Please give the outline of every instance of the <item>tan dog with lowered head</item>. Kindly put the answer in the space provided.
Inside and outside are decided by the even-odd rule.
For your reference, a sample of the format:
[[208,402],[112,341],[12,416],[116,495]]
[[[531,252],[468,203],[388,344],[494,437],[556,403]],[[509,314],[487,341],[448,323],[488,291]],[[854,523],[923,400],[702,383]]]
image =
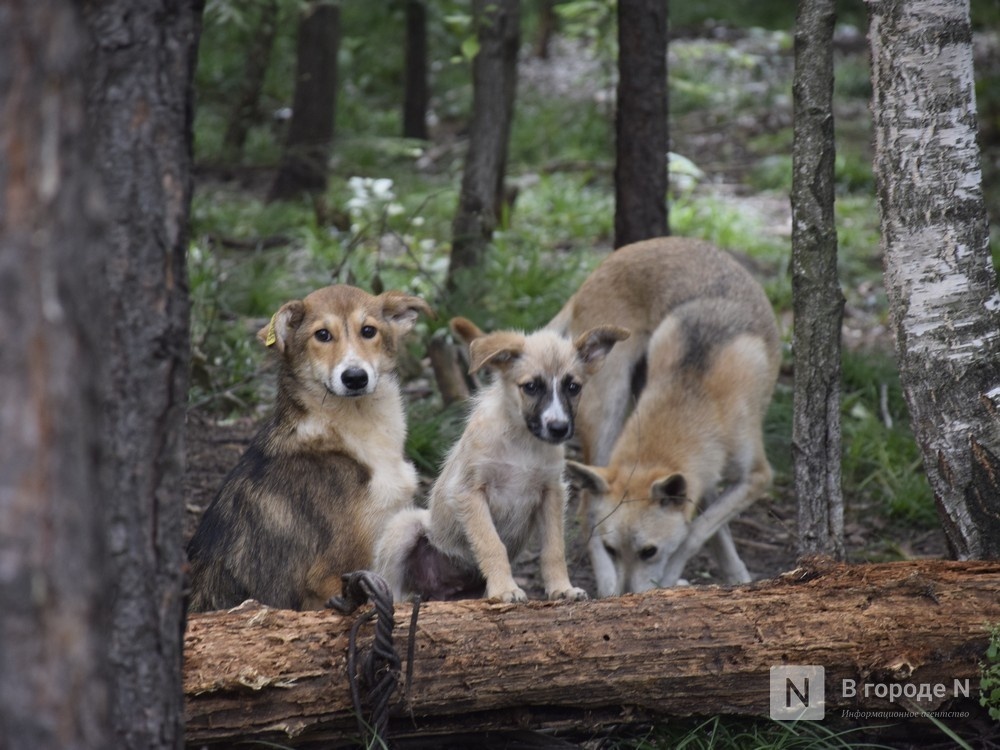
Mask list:
[[568,462],[568,468],[580,485],[590,534],[588,546],[600,596],[677,584],[688,560],[709,542],[727,581],[736,582],[751,580],[729,533],[728,521],[767,491],[773,474],[764,451],[762,427],[780,365],[780,342],[773,310],[760,284],[731,256],[703,241],[662,237],[617,249],[593,272],[548,327],[571,335],[598,322],[630,328],[633,337],[612,352],[581,398],[578,424],[584,464]]

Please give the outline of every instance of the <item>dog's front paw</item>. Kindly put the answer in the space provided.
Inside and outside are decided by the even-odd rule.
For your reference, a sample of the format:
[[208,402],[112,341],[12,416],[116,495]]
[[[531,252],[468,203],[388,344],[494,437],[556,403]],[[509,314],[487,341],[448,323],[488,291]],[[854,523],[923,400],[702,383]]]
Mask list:
[[497,587],[496,589],[488,588],[487,593],[487,599],[504,603],[523,602],[528,601],[528,597],[525,591],[512,582],[510,585]]
[[554,590],[547,592],[548,600],[556,600],[577,601],[589,599],[587,592],[582,589],[575,587]]

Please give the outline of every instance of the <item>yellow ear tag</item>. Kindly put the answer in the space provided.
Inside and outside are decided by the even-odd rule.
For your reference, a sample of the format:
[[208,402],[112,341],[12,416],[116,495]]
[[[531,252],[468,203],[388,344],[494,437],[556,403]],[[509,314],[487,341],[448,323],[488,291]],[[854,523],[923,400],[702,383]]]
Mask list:
[[271,318],[265,340],[265,347],[271,347],[276,343],[277,339],[275,327],[276,327],[276,314]]

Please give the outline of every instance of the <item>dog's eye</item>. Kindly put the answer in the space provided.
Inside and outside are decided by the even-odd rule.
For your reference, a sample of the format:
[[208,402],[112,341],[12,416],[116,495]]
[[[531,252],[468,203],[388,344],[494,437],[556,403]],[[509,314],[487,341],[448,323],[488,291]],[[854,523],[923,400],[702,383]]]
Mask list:
[[614,548],[607,544],[603,544],[604,548],[607,554],[613,559],[617,558],[617,552]]
[[639,558],[644,561],[647,561],[651,559],[657,554],[658,549],[655,545],[650,545],[642,548],[639,552]]
[[363,338],[368,339],[374,338],[378,331],[376,327],[371,325],[366,325],[361,328],[360,334]]
[[570,380],[565,383],[564,388],[567,394],[571,396],[575,396],[580,393],[582,388],[581,384],[575,381]]
[[324,328],[317,330],[314,334],[314,338],[319,341],[325,343],[331,341],[333,337],[329,330]]
[[521,384],[521,389],[526,395],[531,396],[539,394],[542,390],[542,385],[537,381],[534,380]]

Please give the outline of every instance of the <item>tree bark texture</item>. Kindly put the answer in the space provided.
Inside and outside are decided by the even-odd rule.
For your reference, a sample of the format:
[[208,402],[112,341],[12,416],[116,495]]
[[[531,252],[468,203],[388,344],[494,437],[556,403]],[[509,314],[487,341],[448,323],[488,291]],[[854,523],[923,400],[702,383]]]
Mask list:
[[[409,690],[398,689],[392,711],[391,736],[460,729],[592,727],[672,716],[769,713],[769,669],[777,665],[820,665],[826,668],[826,709],[893,707],[860,688],[863,684],[945,684],[951,697],[955,680],[974,679],[989,638],[985,623],[1000,619],[1000,563],[917,562],[850,566],[817,559],[777,579],[743,587],[694,586],[577,603],[492,604],[481,600],[426,604],[419,610],[413,644],[409,639],[411,605],[396,606],[395,647],[413,678]],[[346,673],[347,634],[357,616],[342,617],[329,612],[292,612],[250,607],[192,617],[186,641],[187,738],[191,745],[233,742],[236,738],[271,740],[286,746],[350,738],[356,729]],[[856,680],[860,690],[852,697],[841,689],[843,680]],[[371,645],[370,626],[364,627],[360,646]],[[918,702],[923,709],[936,708],[940,699]]]
[[479,50],[473,62],[473,109],[468,148],[460,191],[459,202],[452,228],[453,235],[448,274],[448,289],[454,291],[460,275],[480,268],[502,210],[503,188],[516,93],[517,57],[520,40],[520,0],[475,0],[474,6]]
[[406,22],[406,37],[404,57],[403,137],[428,140],[427,114],[429,95],[428,71],[427,30],[427,11],[426,0],[406,0],[405,8]]
[[94,193],[97,186],[85,148],[86,30],[76,4],[59,0],[5,4],[0,22],[0,676],[0,745],[9,750],[44,748],[102,748],[111,746],[107,705],[108,661],[105,646],[105,546],[99,454],[100,395],[104,342],[95,312],[103,303],[100,259],[105,223]]
[[302,193],[322,193],[327,187],[327,162],[334,134],[337,87],[337,63],[340,35],[340,8],[338,4],[315,0],[302,11],[297,32],[296,76],[291,123],[278,172],[269,195],[270,200],[287,200],[297,197]]
[[242,79],[238,83],[237,95],[229,116],[222,146],[223,158],[226,163],[240,162],[250,128],[260,117],[260,101],[278,28],[279,16],[279,0],[257,0],[254,5],[257,21],[244,39],[247,48],[246,61]]
[[615,194],[615,248],[635,242],[669,234],[667,202],[669,141],[668,136],[667,52],[668,38],[668,3],[664,0],[633,0],[618,3],[619,79],[617,88]]
[[872,61],[875,173],[885,267],[885,281],[903,386],[914,431],[952,551],[960,558],[1000,557],[1000,296],[991,256],[978,147],[969,3],[947,0],[886,0],[869,2]]
[[86,4],[85,16],[93,42],[88,66],[88,116],[97,173],[102,182],[110,220],[102,306],[107,316],[93,321],[100,338],[99,355],[107,364],[104,394],[107,491],[103,496],[110,567],[107,641],[114,677],[109,701],[115,738],[108,745],[121,748],[177,747],[182,743],[183,519],[183,438],[188,372],[187,222],[191,197],[192,123],[192,84],[201,19],[201,0],[161,0],[140,4],[125,0]]
[[833,101],[833,35],[836,13],[834,0],[805,0],[798,5],[795,35],[793,170],[792,205],[793,214],[792,251],[794,386],[793,438],[794,487],[798,505],[799,553],[820,553],[843,559],[843,497],[841,487],[841,374],[840,353],[844,299],[838,280],[836,231],[834,213],[834,171],[835,157]]

